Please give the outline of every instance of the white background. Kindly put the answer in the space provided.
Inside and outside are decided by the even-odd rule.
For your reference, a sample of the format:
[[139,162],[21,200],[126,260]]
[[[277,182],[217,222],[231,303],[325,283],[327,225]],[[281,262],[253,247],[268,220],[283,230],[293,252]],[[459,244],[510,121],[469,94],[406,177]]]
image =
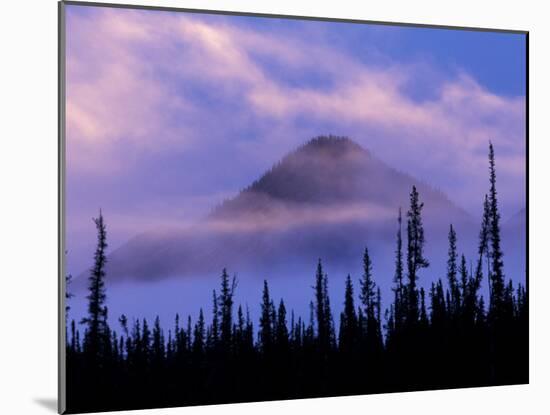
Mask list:
[[[57,75],[57,5],[55,0],[2,1],[0,15],[0,261],[0,414],[50,414],[54,412],[57,389]],[[447,1],[435,0],[335,1],[275,0],[256,1],[234,0],[134,1],[139,4],[283,14],[529,30],[530,36],[530,201],[531,385],[522,386],[310,400],[174,409],[140,412],[146,414],[219,414],[332,413],[391,414],[405,411],[409,414],[540,414],[550,412],[549,354],[550,350],[550,277],[544,268],[548,256],[544,235],[548,233],[548,152],[550,135],[548,102],[550,67],[548,52],[550,48],[548,13],[542,1],[473,0]]]

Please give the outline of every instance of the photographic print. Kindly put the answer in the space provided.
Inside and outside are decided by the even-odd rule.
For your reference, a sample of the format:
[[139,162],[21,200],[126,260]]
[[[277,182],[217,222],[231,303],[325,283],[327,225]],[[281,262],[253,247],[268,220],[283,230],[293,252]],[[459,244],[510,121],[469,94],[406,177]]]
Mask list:
[[528,383],[527,130],[527,32],[459,28],[63,2],[60,6],[61,222],[61,289],[60,412],[75,413],[339,396]]

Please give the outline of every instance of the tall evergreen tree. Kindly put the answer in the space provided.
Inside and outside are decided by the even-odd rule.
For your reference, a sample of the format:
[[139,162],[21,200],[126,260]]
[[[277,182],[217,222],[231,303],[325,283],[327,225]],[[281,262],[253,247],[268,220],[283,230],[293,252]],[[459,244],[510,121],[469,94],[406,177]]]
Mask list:
[[460,262],[459,273],[460,277],[459,298],[459,303],[462,308],[461,311],[467,306],[467,299],[470,294],[469,292],[473,284],[472,279],[469,275],[466,263],[466,258],[462,253]]
[[489,162],[490,180],[489,203],[489,214],[490,218],[489,227],[490,253],[492,271],[490,275],[491,285],[491,310],[495,311],[502,307],[504,299],[504,293],[505,287],[503,265],[503,254],[501,249],[500,226],[500,215],[498,205],[496,183],[496,174],[494,148],[491,142],[489,145]]
[[189,351],[191,350],[192,346],[192,337],[193,333],[192,328],[192,320],[190,315],[188,315],[187,321],[186,340],[186,350]]
[[363,306],[365,321],[365,341],[367,357],[372,360],[377,359],[382,347],[382,342],[380,318],[380,314],[379,293],[372,275],[372,262],[369,253],[368,248],[365,248],[363,259],[363,274],[360,282],[361,286],[360,300]]
[[145,364],[149,364],[149,359],[151,355],[151,345],[152,335],[148,324],[146,319],[144,318],[142,321],[141,344],[141,348]]
[[246,324],[244,315],[243,310],[240,304],[237,310],[237,319],[236,323],[233,328],[233,341],[234,351],[237,356],[243,352],[244,348],[244,343],[246,328]]
[[246,306],[245,331],[244,342],[246,346],[246,350],[250,353],[253,351],[254,347],[254,330],[252,320],[251,321],[248,305]]
[[268,284],[266,280],[264,280],[261,308],[260,325],[259,338],[262,350],[264,354],[268,354],[273,350],[274,336],[274,326],[272,308],[272,302],[270,298]]
[[302,330],[304,334],[304,343],[310,345],[313,343],[315,335],[314,324],[315,326],[315,306],[313,301],[310,301],[309,306],[309,322],[306,327],[304,321],[303,324]]
[[407,268],[408,272],[407,299],[407,322],[414,325],[418,320],[418,291],[417,287],[418,271],[429,266],[429,262],[424,256],[424,246],[425,242],[424,231],[421,214],[424,204],[419,201],[419,193],[414,185],[410,195],[410,207],[407,213]]
[[105,347],[104,340],[108,330],[107,323],[107,309],[106,305],[105,274],[107,240],[106,226],[100,209],[99,217],[93,219],[97,232],[97,243],[94,258],[94,264],[91,270],[88,282],[88,315],[80,322],[87,325],[85,342],[86,352],[89,358],[95,361],[100,359]]
[[160,369],[164,361],[165,357],[165,341],[163,333],[160,324],[160,320],[158,316],[155,318],[152,336],[152,359],[153,365],[156,369]]
[[324,312],[327,324],[328,340],[328,344],[330,348],[336,348],[336,343],[335,328],[330,302],[330,297],[328,287],[328,276],[325,272],[323,284],[323,291],[325,312]]
[[185,338],[184,332],[180,325],[180,318],[179,313],[176,313],[174,327],[174,351],[176,356],[178,360],[181,360],[182,356],[185,346]]
[[168,331],[168,335],[166,345],[166,360],[168,365],[171,365],[174,353],[173,343],[172,332],[170,328]]
[[231,337],[233,323],[232,319],[233,309],[233,298],[236,285],[236,279],[234,276],[231,281],[225,267],[222,272],[220,294],[218,299],[218,303],[220,319],[220,341],[224,351],[228,351],[232,342]]
[[360,298],[364,308],[364,311],[367,321],[376,319],[375,312],[377,306],[376,301],[376,284],[372,276],[372,262],[367,248],[365,248],[363,259],[363,275],[360,283],[361,287]]
[[199,312],[199,316],[194,328],[193,340],[193,344],[192,348],[195,355],[200,355],[204,352],[205,342],[205,322],[202,307]]
[[330,303],[328,293],[328,276],[324,273],[321,261],[319,258],[316,273],[314,291],[315,289],[315,315],[317,323],[317,339],[320,353],[325,356],[332,347],[334,340],[334,326],[332,320],[332,316],[330,308]]
[[218,298],[215,290],[213,290],[212,299],[213,306],[212,313],[212,322],[210,330],[210,334],[208,337],[209,348],[212,349],[218,348],[217,347],[219,339],[219,315]]
[[451,309],[451,313],[456,316],[459,311],[460,305],[460,293],[457,275],[458,271],[457,258],[458,256],[456,243],[457,239],[455,230],[451,224],[448,236],[449,244],[447,266],[447,280],[449,285],[451,302],[449,305]]
[[489,246],[489,235],[491,219],[490,214],[490,209],[489,200],[487,195],[485,195],[483,206],[483,213],[482,222],[479,234],[478,255],[478,259],[476,268],[475,281],[475,286],[479,289],[483,275],[483,257],[486,256],[487,260],[488,276],[490,275]]
[[327,325],[325,320],[324,291],[324,275],[321,260],[319,259],[317,266],[315,281],[315,315],[317,323],[317,335],[320,341],[328,337],[328,334],[326,330]]
[[344,353],[349,353],[353,352],[359,339],[358,324],[354,301],[353,285],[349,273],[345,283],[345,291],[344,308],[340,320],[339,345],[339,349]]
[[277,349],[280,353],[284,355],[288,352],[289,342],[289,335],[286,316],[286,308],[282,299],[281,299],[278,307],[277,314],[275,334],[275,338]]
[[431,302],[431,314],[430,318],[432,326],[437,330],[439,330],[445,326],[447,318],[447,308],[445,300],[445,295],[441,278],[436,283],[432,283],[430,292]]
[[395,254],[395,265],[394,286],[392,289],[394,293],[394,302],[393,319],[395,323],[395,327],[398,328],[402,326],[405,311],[404,296],[403,273],[403,265],[402,240],[402,217],[401,208],[399,208],[398,217],[398,227],[396,239],[397,243]]
[[293,349],[296,353],[300,351],[302,349],[303,345],[303,336],[304,334],[302,328],[303,324],[302,323],[302,318],[300,317],[299,316],[297,322],[293,326],[292,345]]

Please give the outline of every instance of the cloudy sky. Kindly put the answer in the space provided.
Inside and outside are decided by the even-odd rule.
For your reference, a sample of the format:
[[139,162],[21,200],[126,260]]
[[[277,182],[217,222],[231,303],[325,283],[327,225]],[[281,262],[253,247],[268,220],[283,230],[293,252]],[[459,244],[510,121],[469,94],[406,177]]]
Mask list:
[[89,265],[95,239],[92,219],[102,207],[107,220],[111,247],[116,247],[135,234],[151,228],[191,223],[208,213],[212,207],[247,186],[284,155],[315,135],[330,133],[349,136],[390,165],[427,182],[448,194],[450,199],[477,217],[487,185],[487,146],[490,139],[496,147],[502,211],[505,219],[525,206],[525,36],[518,34],[495,33],[358,24],[132,10],[69,5],[67,9],[66,99],[67,145],[66,187],[68,271],[77,274]]

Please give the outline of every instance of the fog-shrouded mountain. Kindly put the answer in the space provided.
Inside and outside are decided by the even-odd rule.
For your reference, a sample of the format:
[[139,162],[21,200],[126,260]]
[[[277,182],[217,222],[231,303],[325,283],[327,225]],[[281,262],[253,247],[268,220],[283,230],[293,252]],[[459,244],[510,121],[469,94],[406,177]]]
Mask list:
[[443,193],[389,166],[348,138],[330,136],[314,138],[286,156],[247,188],[215,208],[208,217],[191,227],[140,234],[113,252],[108,259],[107,271],[110,280],[155,280],[167,277],[180,277],[216,274],[224,267],[237,272],[257,273],[259,278],[313,268],[319,257],[345,272],[352,272],[359,268],[362,253],[367,245],[382,269],[389,268],[393,262],[398,209],[402,206],[404,226],[412,185],[416,186],[425,205],[423,213],[428,248],[434,253],[444,255],[449,224],[453,223],[459,231],[471,238],[478,222],[450,201]]
[[281,203],[290,208],[295,207],[320,206],[342,208],[346,206],[363,205],[368,206],[363,213],[366,218],[376,219],[377,209],[392,210],[391,215],[395,216],[398,206],[406,207],[412,184],[416,185],[426,203],[426,210],[445,210],[454,218],[462,220],[468,215],[450,202],[444,194],[417,180],[388,166],[353,141],[346,137],[316,137],[286,156],[269,171],[234,198],[225,202],[214,210],[209,218],[220,219],[264,215],[270,212],[274,214]]

